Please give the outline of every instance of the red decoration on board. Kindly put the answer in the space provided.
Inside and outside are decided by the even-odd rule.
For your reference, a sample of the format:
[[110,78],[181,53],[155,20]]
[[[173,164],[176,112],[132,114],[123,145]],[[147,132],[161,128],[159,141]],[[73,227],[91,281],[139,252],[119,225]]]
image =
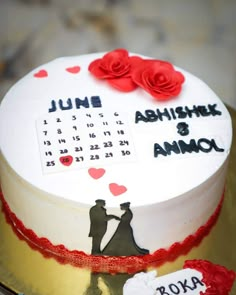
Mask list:
[[162,265],[167,262],[173,261],[182,255],[186,255],[192,248],[199,245],[203,239],[208,235],[218,219],[223,203],[224,195],[222,195],[220,202],[215,211],[205,224],[198,228],[198,230],[193,234],[186,237],[183,241],[174,243],[168,248],[157,249],[154,253],[141,256],[100,256],[90,255],[78,250],[69,250],[63,245],[53,245],[46,237],[39,237],[32,230],[25,227],[24,225],[11,210],[2,193],[0,191],[0,199],[2,202],[2,211],[4,212],[6,220],[20,240],[24,240],[31,248],[38,251],[46,258],[53,258],[62,264],[70,264],[76,267],[89,267],[94,272],[102,272],[114,274],[119,273],[130,273],[130,274],[145,270],[149,267],[157,267]]
[[117,196],[122,194],[126,192],[127,190],[127,188],[125,186],[116,184],[117,183],[111,183],[110,185],[109,183],[109,188],[111,192],[114,196]]
[[76,74],[80,72],[80,67],[78,66],[72,66],[74,67],[70,67],[66,68],[66,71],[73,74]]
[[236,278],[236,274],[233,270],[229,270],[223,266],[217,265],[205,260],[188,260],[187,262],[186,260],[183,268],[187,268],[194,269],[202,273],[203,277],[202,281],[205,285],[207,288],[205,292],[201,292],[201,295],[228,295],[231,289]]
[[143,60],[137,67],[133,69],[132,76],[133,81],[138,85],[149,93],[158,100],[166,100],[172,97],[179,95],[181,91],[183,83],[185,79],[182,73],[176,71],[171,63],[165,61],[157,60]]
[[89,174],[92,178],[97,179],[101,178],[105,173],[105,169],[101,168],[90,168],[88,171]]
[[39,70],[38,72],[34,74],[34,77],[39,78],[44,78],[48,76],[48,74],[46,70]]
[[69,155],[64,156],[60,157],[60,159],[59,159],[62,164],[66,166],[70,166],[71,165],[73,161],[73,157]]
[[110,85],[117,89],[121,91],[128,92],[133,90],[137,88],[137,85],[132,81],[131,75],[133,68],[142,60],[140,57],[134,56],[130,57],[127,50],[123,49],[117,49],[107,53],[101,58],[95,60],[89,65],[88,69],[96,78],[101,79],[106,79]]

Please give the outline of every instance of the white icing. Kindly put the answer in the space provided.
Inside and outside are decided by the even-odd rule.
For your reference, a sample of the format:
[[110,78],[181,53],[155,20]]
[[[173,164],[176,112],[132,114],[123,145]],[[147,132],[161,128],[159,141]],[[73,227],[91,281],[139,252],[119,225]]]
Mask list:
[[[206,222],[217,206],[223,191],[228,158],[232,137],[232,130],[230,117],[225,107],[218,97],[202,81],[185,71],[178,68],[185,76],[183,90],[179,96],[165,102],[158,102],[140,88],[130,93],[121,92],[112,88],[106,81],[97,80],[87,70],[89,63],[103,54],[70,57],[57,59],[34,70],[16,84],[7,94],[3,100],[0,109],[0,142],[2,157],[1,185],[6,199],[11,209],[28,228],[32,228],[39,236],[47,237],[55,244],[61,243],[70,249],[79,249],[91,253],[91,240],[88,236],[90,224],[89,217],[89,210],[97,198],[106,200],[107,213],[121,216],[120,204],[129,200],[134,217],[132,223],[136,242],[146,247],[152,252],[162,247],[166,247],[196,231],[198,227]],[[187,106],[191,109],[195,105],[207,106],[217,104],[216,109],[220,111],[221,115],[171,120],[135,124],[135,111],[174,109],[179,106]],[[154,144],[182,140],[189,142],[191,138],[197,140],[201,138],[214,139],[218,147],[225,150],[221,153],[213,150],[209,153],[175,154],[165,157],[161,155],[154,159]],[[111,138],[114,148],[107,147],[108,153],[113,153],[113,158],[105,158],[106,149],[103,145],[106,140],[105,131],[98,113],[105,113],[106,119],[111,124],[108,131],[117,135]],[[87,97],[90,104],[92,96],[100,96],[102,108],[75,109],[75,98],[83,99]],[[71,139],[75,130],[71,119],[73,114],[84,119],[75,126],[80,127],[82,140],[78,147]],[[90,128],[85,126],[91,123],[95,124],[96,144],[101,148],[96,151],[85,148],[93,144],[93,138],[88,136]],[[64,120],[63,129],[66,139],[66,144],[58,142],[61,138],[57,135],[58,123],[52,121],[58,117]],[[125,138],[117,132],[114,113],[118,113],[124,122]],[[186,136],[180,136],[176,125],[180,122],[187,122],[190,133]],[[44,145],[44,119],[49,121],[46,131],[55,133],[50,136],[51,146]],[[104,169],[105,173],[98,179],[94,179],[89,173],[89,168]],[[70,166],[62,165],[59,158],[64,155],[71,155],[75,158]],[[69,97],[73,106],[72,110],[59,110],[58,100],[62,99],[64,107]],[[108,222],[107,240],[111,237],[117,226],[117,221]],[[122,190],[122,194],[114,197],[109,186],[112,182]],[[78,65],[82,70],[76,74],[69,73],[64,69]],[[34,74],[43,69],[47,71],[48,77],[35,79]],[[57,112],[47,112],[55,99]],[[97,118],[93,120],[84,122],[87,113]],[[84,159],[81,163],[75,161],[76,153]],[[99,159],[90,160],[90,154],[99,155]],[[47,157],[52,165],[47,167],[44,162]],[[75,148],[83,146],[83,151],[75,152]],[[149,227],[154,227],[157,235],[153,235]],[[122,146],[118,145],[120,140],[127,142]],[[61,155],[60,150],[69,150]],[[131,153],[122,156],[122,151]]]
[[168,295],[177,294],[198,295],[202,293],[200,292],[205,292],[206,288],[205,284],[202,281],[202,273],[196,270],[192,269],[183,269],[170,274],[159,277],[156,277],[156,271],[153,271],[145,273],[140,273],[136,274],[133,278],[127,280],[123,288],[123,295],[141,295],[145,294],[150,295],[159,295],[164,294]]

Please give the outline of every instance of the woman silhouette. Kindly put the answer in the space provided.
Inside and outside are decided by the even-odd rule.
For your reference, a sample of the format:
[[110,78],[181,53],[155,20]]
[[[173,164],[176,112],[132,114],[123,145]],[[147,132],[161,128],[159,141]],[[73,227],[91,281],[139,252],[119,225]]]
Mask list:
[[133,217],[133,213],[130,209],[130,202],[125,202],[127,203],[120,204],[120,209],[126,212],[121,216],[121,220],[114,234],[108,243],[105,247],[102,252],[102,255],[115,256],[121,256],[140,255],[144,255],[149,253],[149,251],[145,249],[140,248],[136,243],[134,239],[133,232],[133,230],[130,223]]

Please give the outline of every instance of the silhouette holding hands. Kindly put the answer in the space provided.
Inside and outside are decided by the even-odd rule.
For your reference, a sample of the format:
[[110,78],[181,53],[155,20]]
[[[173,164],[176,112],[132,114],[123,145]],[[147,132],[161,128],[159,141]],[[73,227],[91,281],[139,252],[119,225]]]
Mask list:
[[140,255],[144,255],[149,254],[149,250],[142,248],[141,248],[136,244],[133,233],[133,230],[131,226],[131,221],[133,217],[133,214],[130,208],[130,202],[128,202],[120,204],[120,209],[124,212],[120,218],[120,222],[114,234],[111,238],[110,240],[103,250],[101,254],[110,256],[114,255],[119,256]]
[[120,218],[114,215],[109,215],[106,213],[105,204],[106,206],[105,200],[101,199],[98,199],[95,201],[96,205],[91,208],[89,213],[90,219],[90,228],[89,237],[92,237],[92,249],[91,254],[96,255],[101,255],[101,242],[107,230],[107,224],[109,220],[113,219],[120,220]]

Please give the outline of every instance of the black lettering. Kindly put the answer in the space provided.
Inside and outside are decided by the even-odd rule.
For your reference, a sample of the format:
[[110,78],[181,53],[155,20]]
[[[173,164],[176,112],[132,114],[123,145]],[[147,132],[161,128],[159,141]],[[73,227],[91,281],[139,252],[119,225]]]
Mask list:
[[223,148],[219,148],[216,144],[214,139],[212,139],[211,141],[212,147],[216,150],[214,151],[220,152],[224,152],[224,149]]
[[[216,144],[214,139],[211,139],[211,140],[204,138],[202,138],[198,140],[198,144],[199,148],[202,152],[209,153],[214,147],[215,151],[219,152],[223,152],[225,150],[221,148],[219,148]],[[205,148],[204,146],[205,143]]]
[[70,98],[68,98],[66,102],[67,104],[67,106],[65,106],[63,105],[63,101],[61,98],[59,101],[59,106],[61,110],[67,110],[72,109],[72,102]]
[[167,156],[167,152],[157,143],[155,143],[154,146],[154,157],[157,158],[159,154],[160,155]]
[[191,139],[189,143],[187,143],[182,140],[180,140],[178,141],[180,149],[182,154],[185,154],[186,152],[190,153],[194,152],[198,153],[199,152],[199,148],[194,139]]
[[193,284],[193,288],[196,289],[198,284],[202,286],[204,286],[203,281],[202,283],[200,279],[196,277],[192,277],[191,279]]
[[51,108],[48,109],[48,112],[55,112],[56,110],[56,103],[53,99],[51,102]]
[[78,108],[79,110],[81,105],[82,106],[85,108],[89,108],[89,104],[87,96],[86,98],[85,96],[84,100],[78,99],[80,98],[75,98],[75,102],[77,110]]
[[159,287],[155,290],[158,292],[159,290],[160,294],[161,295],[172,295],[170,294],[165,291],[165,287],[163,286],[160,287]]
[[186,105],[185,109],[188,116],[188,117],[192,118],[193,113],[194,114],[198,117],[200,116],[198,108],[194,105],[192,109],[189,109]]
[[183,110],[183,107],[178,107],[175,109],[175,113],[176,112],[178,116],[177,117],[182,119],[187,117],[187,113]]
[[175,112],[173,108],[170,108],[170,111],[173,118],[175,121],[176,117]]
[[185,293],[189,290],[187,289],[191,290],[194,290],[195,288],[194,286],[193,288],[188,285],[187,284],[187,279],[185,279],[184,282],[180,281],[177,282],[181,285],[181,286],[183,289],[184,293]]
[[170,155],[172,151],[173,152],[176,154],[179,154],[180,152],[179,146],[178,145],[176,141],[172,141],[174,142],[171,144],[167,142],[164,142],[164,147],[167,154]]
[[212,104],[214,105],[208,104],[209,111],[211,112],[212,116],[214,116],[218,115],[218,116],[222,115],[222,112],[218,110],[216,110],[217,104]]
[[158,109],[156,110],[158,118],[160,121],[163,121],[163,116],[164,116],[169,120],[171,120],[171,117],[167,109],[168,108],[164,108],[164,111],[162,112]]
[[101,100],[99,96],[91,96],[91,102],[93,107],[96,108],[101,108],[102,107]]
[[212,149],[211,141],[205,138],[202,138],[198,140],[198,144],[199,148],[202,152],[209,153]]
[[180,294],[180,289],[179,289],[177,285],[176,287],[176,285],[172,283],[173,284],[169,284],[169,288],[173,294]]
[[137,111],[135,115],[135,122],[136,124],[140,122],[138,121],[148,122],[148,119],[139,111]]
[[205,106],[198,106],[198,110],[201,115],[201,116],[205,117],[211,115],[211,113],[208,109],[207,111],[207,107]]
[[145,115],[147,116],[148,120],[148,122],[156,122],[158,120],[158,116],[156,115],[155,111],[151,110],[145,110]]
[[145,110],[143,114],[139,111],[136,111],[135,119],[135,123],[138,123],[139,121],[148,122],[164,121],[165,119],[169,120],[184,119],[188,117],[191,118],[194,116],[197,118],[202,117],[214,116],[218,116],[222,115],[222,112],[217,109],[217,104],[209,104],[207,105],[194,105],[190,107],[188,106],[178,106],[175,108],[165,108],[162,110],[158,109],[154,110],[149,109]]

